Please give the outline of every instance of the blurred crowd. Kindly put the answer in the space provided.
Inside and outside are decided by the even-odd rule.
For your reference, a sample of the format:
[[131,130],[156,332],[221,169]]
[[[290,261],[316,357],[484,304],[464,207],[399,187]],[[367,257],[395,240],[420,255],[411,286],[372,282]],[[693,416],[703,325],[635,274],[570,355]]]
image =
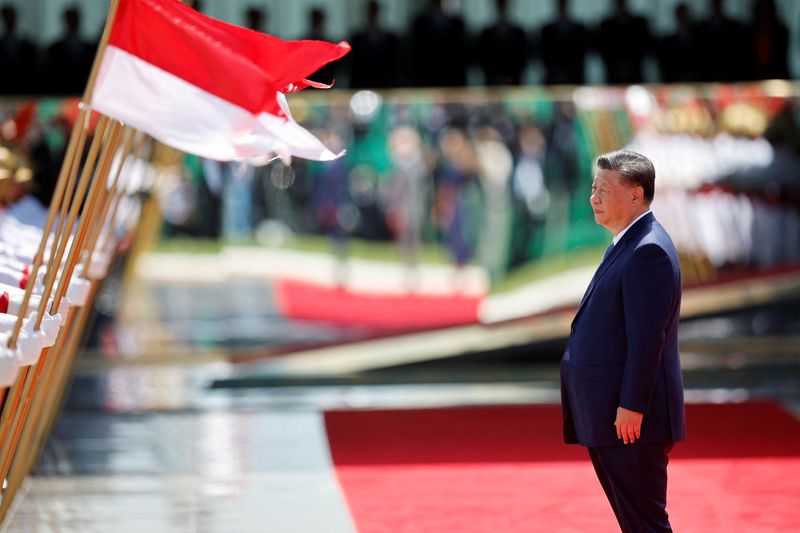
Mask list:
[[63,32],[58,39],[42,48],[27,37],[18,33],[17,10],[12,5],[4,5],[0,10],[2,18],[2,32],[0,38],[0,94],[17,95],[37,95],[42,94],[65,95],[77,95],[82,94],[87,82],[98,43],[85,40],[81,32],[81,10],[76,6],[67,7],[62,14]]
[[508,272],[536,261],[607,244],[607,233],[593,223],[587,200],[594,156],[612,147],[625,146],[650,154],[658,169],[656,209],[694,265],[687,279],[700,280],[715,276],[718,269],[766,267],[800,260],[800,237],[789,231],[800,215],[800,132],[796,99],[777,99],[751,88],[733,94],[727,85],[710,94],[679,88],[647,94],[654,104],[642,125],[625,109],[637,91],[601,88],[591,89],[596,105],[583,95],[566,102],[545,94],[533,95],[501,91],[476,101],[457,101],[418,96],[414,103],[398,95],[364,110],[362,98],[377,95],[368,91],[354,94],[346,107],[341,99],[306,116],[305,122],[335,148],[347,146],[347,156],[324,165],[297,160],[288,167],[277,161],[262,167],[190,159],[184,179],[169,186],[163,204],[175,209],[165,213],[170,235],[222,237],[227,240],[279,244],[298,235],[325,235],[343,257],[352,239],[396,243],[409,265],[420,261],[421,248],[434,243],[446,251],[456,267],[471,263],[483,266],[494,282],[504,279]]
[[[790,78],[789,59],[790,33],[773,0],[752,0],[750,17],[745,21],[729,17],[723,0],[708,0],[708,14],[700,18],[693,16],[689,2],[679,2],[674,9],[674,32],[660,35],[653,31],[654,21],[631,11],[626,0],[613,0],[613,10],[593,28],[575,19],[569,0],[554,0],[556,18],[538,28],[523,28],[510,14],[511,0],[494,0],[495,22],[476,32],[468,32],[456,4],[445,0],[429,0],[410,21],[403,35],[387,30],[379,1],[364,0],[363,26],[351,35],[333,35],[328,31],[326,11],[320,7],[309,8],[304,39],[348,40],[354,49],[343,61],[322,68],[312,78],[327,84],[336,78],[338,87],[367,88],[413,87],[456,87],[468,85],[514,85],[530,83],[581,85],[587,82],[587,59],[591,54],[601,59],[606,84],[633,84],[642,82],[737,81]],[[3,5],[0,44],[0,94],[80,94],[86,82],[97,44],[82,37],[81,12],[77,6],[66,7],[62,14],[63,34],[51,44],[36,43],[19,32],[15,7]],[[255,4],[243,13],[243,24],[249,28],[283,37],[279,28],[271,27],[268,9]],[[657,64],[657,79],[646,73],[646,62]],[[532,80],[529,67],[536,64],[542,78]],[[196,0],[193,7],[202,11],[202,3]]]
[[[709,13],[705,18],[693,19],[689,3],[681,2],[674,9],[675,32],[658,36],[651,28],[652,21],[629,10],[627,0],[614,0],[614,10],[595,27],[586,26],[573,17],[568,0],[555,0],[556,18],[539,28],[522,28],[509,14],[510,0],[494,0],[496,22],[470,36],[459,13],[447,11],[444,0],[432,0],[415,18],[406,35],[395,35],[380,27],[379,2],[367,1],[366,29],[352,36],[353,51],[350,61],[350,82],[352,87],[389,87],[393,86],[450,87],[467,85],[469,68],[478,66],[484,85],[517,85],[524,82],[527,65],[538,62],[543,66],[544,78],[534,81],[549,84],[579,85],[586,83],[586,61],[589,54],[598,55],[604,67],[604,82],[608,84],[632,84],[644,82],[736,81],[790,78],[788,63],[789,31],[779,15],[774,0],[753,0],[751,16],[747,22],[736,20],[726,15],[724,0],[709,0]],[[658,66],[659,79],[646,79],[644,71],[647,59],[654,60]],[[322,20],[323,14],[317,11],[317,20]]]
[[[502,279],[506,271],[543,255],[544,237],[541,231],[552,200],[558,205],[557,217],[566,216],[571,200],[583,201],[574,194],[579,184],[577,126],[572,105],[545,100],[526,102],[519,110],[509,109],[503,98],[479,103],[424,101],[414,104],[386,101],[372,110],[364,110],[351,100],[350,111],[334,105],[305,120],[331,147],[348,146],[347,156],[323,164],[294,159],[289,167],[278,161],[258,167],[188,158],[184,176],[161,191],[169,235],[222,237],[229,242],[253,240],[274,244],[289,236],[314,234],[327,236],[338,252],[346,256],[349,239],[395,243],[409,266],[419,264],[424,245],[438,245],[458,268],[471,263],[483,265],[494,280]],[[567,242],[550,244],[566,251]]]
[[[481,265],[494,283],[503,280],[511,270],[564,256],[582,248],[602,248],[609,240],[605,231],[594,223],[587,199],[595,155],[621,145],[648,154],[658,168],[656,212],[695,267],[687,279],[712,279],[720,269],[776,266],[800,260],[800,116],[796,97],[771,97],[764,86],[718,86],[711,88],[581,88],[568,100],[542,91],[502,90],[485,93],[480,99],[397,93],[383,99],[377,92],[363,91],[318,99],[295,96],[292,104],[299,118],[335,152],[347,147],[346,156],[325,164],[296,159],[289,166],[278,160],[265,164],[223,163],[175,153],[170,159],[171,171],[159,174],[158,189],[166,237],[201,238],[276,246],[325,239],[342,259],[366,241],[396,246],[409,268],[444,254],[456,266]],[[22,196],[33,195],[47,205],[78,106],[78,99],[44,98],[5,103],[0,109],[0,208],[13,206]],[[645,97],[651,102],[644,115],[633,113]]]

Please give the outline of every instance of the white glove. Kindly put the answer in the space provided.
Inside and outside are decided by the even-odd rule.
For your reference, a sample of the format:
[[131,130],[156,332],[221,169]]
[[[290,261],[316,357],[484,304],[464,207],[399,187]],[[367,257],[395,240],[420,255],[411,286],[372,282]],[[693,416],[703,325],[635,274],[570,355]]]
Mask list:
[[51,315],[45,311],[41,325],[41,329],[44,333],[47,344],[43,347],[49,347],[55,344],[60,330],[61,328],[62,318],[59,314]]
[[19,354],[17,349],[12,350],[7,347],[9,335],[0,335],[0,388],[5,388],[13,385],[17,378],[20,365],[18,360]]
[[88,279],[97,280],[105,278],[107,275],[110,263],[110,255],[100,250],[96,250],[93,255],[91,263],[88,270]]
[[29,366],[34,365],[38,362],[42,349],[48,346],[52,346],[42,329],[38,330],[33,330],[36,320],[36,312],[32,312],[24,322],[17,344],[17,348],[19,353],[19,359],[20,366]]
[[72,277],[69,284],[66,295],[71,305],[74,306],[81,307],[86,304],[91,286],[91,281],[78,277]]

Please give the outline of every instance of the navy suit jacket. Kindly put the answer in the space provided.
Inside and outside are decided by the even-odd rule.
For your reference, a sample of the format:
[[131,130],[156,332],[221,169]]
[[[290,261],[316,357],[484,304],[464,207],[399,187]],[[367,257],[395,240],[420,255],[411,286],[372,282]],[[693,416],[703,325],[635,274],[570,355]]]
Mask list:
[[613,426],[618,406],[644,413],[640,443],[665,443],[685,439],[683,388],[678,347],[678,327],[681,298],[681,276],[677,253],[669,236],[650,212],[629,228],[600,265],[585,294],[572,324],[572,331],[561,364],[561,389],[565,441],[593,447],[622,445]]

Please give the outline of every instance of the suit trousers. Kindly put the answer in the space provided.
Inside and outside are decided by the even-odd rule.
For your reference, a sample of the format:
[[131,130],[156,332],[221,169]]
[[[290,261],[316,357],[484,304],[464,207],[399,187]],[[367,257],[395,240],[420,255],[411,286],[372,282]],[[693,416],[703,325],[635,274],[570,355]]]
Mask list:
[[609,501],[623,533],[672,532],[666,509],[667,475],[668,454],[675,443],[657,444],[643,444],[637,442],[633,444],[605,447],[589,447],[588,451],[597,475]]

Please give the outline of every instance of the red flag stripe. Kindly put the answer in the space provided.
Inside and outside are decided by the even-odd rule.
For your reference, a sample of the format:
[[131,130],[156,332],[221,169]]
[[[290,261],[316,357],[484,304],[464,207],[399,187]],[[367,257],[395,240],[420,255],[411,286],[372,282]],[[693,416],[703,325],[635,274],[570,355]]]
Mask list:
[[254,114],[264,111],[273,114],[281,114],[274,93],[299,82],[325,64],[346,54],[350,48],[347,43],[334,44],[320,41],[286,41],[210,18],[175,0],[121,0],[109,39],[109,44],[125,51],[207,92],[232,103]]
[[9,292],[3,292],[0,296],[0,313],[6,313],[8,312],[10,297],[8,293]]

